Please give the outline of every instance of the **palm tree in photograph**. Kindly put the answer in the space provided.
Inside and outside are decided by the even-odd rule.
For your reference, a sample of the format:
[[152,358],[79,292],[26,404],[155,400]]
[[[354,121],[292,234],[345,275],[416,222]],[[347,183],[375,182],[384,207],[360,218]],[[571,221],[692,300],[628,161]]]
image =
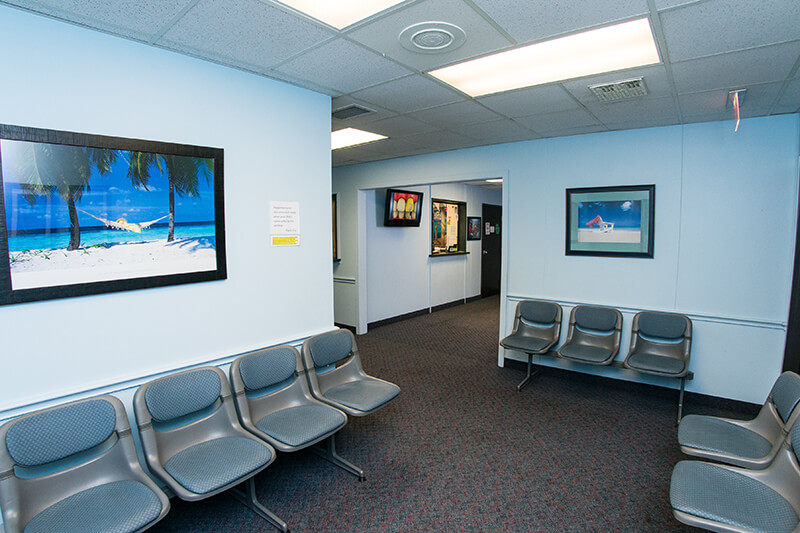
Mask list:
[[209,184],[213,174],[213,159],[143,152],[130,152],[129,177],[134,185],[146,186],[149,180],[151,167],[155,165],[161,175],[165,175],[168,179],[169,225],[167,242],[174,242],[175,212],[175,195],[182,197],[200,197],[199,182],[201,177]]
[[90,189],[89,182],[94,168],[101,176],[109,173],[118,156],[118,151],[108,149],[51,144],[22,142],[18,144],[20,152],[16,159],[17,165],[15,171],[19,177],[24,197],[31,206],[39,196],[49,196],[56,193],[67,203],[70,226],[70,238],[67,250],[72,251],[80,248],[81,234],[76,203],[80,201],[84,192]]

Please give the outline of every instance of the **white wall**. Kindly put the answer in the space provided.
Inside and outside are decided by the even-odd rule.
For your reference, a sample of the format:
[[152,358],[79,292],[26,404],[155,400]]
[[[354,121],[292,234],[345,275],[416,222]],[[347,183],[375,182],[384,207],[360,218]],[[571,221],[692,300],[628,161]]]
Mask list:
[[[0,389],[0,421],[41,401],[92,391],[120,388],[157,373],[225,358],[248,350],[299,339],[333,327],[331,267],[330,178],[330,98],[264,78],[0,6],[0,55],[6,76],[0,86],[0,120],[9,124],[224,148],[225,152],[225,202],[228,280],[11,306],[0,307],[0,337],[2,341],[2,385]],[[268,205],[271,200],[300,202],[301,246],[292,248],[269,247]]]
[[[469,149],[334,169],[334,185],[343,201],[354,201],[357,189],[422,182],[429,178],[462,174],[507,175],[504,185],[504,254],[500,337],[510,332],[515,302],[525,298],[544,298],[562,303],[567,313],[573,304],[589,303],[619,307],[625,316],[627,336],[632,315],[639,310],[662,310],[688,313],[694,322],[694,341],[691,368],[697,376],[687,384],[687,390],[758,403],[762,402],[782,366],[792,273],[797,206],[800,116],[792,115],[744,120],[736,134],[730,121],[557,138]],[[565,188],[574,187],[656,183],[655,258],[639,259],[566,256],[564,252]],[[359,245],[356,231],[341,240],[349,239],[339,267],[359,283]],[[610,368],[573,367],[577,370],[674,387],[674,383]],[[570,366],[563,362],[542,357],[541,365]],[[502,351],[497,356],[523,360],[522,354]],[[343,229],[357,226],[357,220],[346,220]]]

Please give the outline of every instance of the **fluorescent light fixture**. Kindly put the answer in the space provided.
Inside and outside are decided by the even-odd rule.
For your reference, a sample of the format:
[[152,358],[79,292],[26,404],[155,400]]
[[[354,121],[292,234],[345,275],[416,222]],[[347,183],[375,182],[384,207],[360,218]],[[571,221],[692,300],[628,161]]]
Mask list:
[[574,78],[658,63],[659,56],[648,18],[643,18],[632,21],[572,35],[523,47],[468,61],[432,71],[431,75],[473,97]]
[[346,128],[332,132],[331,136],[332,146],[332,150],[334,150],[373,142],[389,138],[386,136],[353,128]]
[[491,179],[486,179],[485,181],[488,183],[501,183],[503,182],[503,178],[493,178]]
[[325,0],[280,0],[281,3],[340,30],[352,24],[402,2],[403,0],[339,0],[335,1]]

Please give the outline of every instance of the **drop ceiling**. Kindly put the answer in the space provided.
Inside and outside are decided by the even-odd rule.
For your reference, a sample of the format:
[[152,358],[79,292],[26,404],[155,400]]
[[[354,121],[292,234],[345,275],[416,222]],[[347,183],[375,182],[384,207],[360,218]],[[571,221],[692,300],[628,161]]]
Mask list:
[[[626,0],[533,2],[529,0],[409,0],[339,31],[271,0],[0,0],[3,4],[290,83],[332,96],[332,111],[355,103],[371,112],[343,120],[332,118],[332,130],[354,127],[386,135],[390,139],[333,152],[333,165],[337,166],[484,145],[595,132],[732,119],[727,97],[730,90],[747,88],[741,111],[743,118],[800,112],[800,3],[796,0]],[[661,60],[659,64],[473,98],[433,78],[427,72],[462,60],[647,16],[653,28]],[[467,37],[459,47],[438,53],[411,51],[398,38],[408,26],[426,22],[447,22],[461,28]],[[600,102],[588,86],[642,77],[649,94],[617,102]]]

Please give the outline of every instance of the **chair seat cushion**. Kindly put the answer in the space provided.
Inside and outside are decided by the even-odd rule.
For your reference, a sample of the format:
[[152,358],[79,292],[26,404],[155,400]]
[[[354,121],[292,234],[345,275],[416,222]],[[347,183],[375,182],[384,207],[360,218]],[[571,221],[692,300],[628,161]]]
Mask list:
[[80,492],[61,500],[35,516],[24,529],[25,533],[52,533],[58,531],[98,531],[114,533],[125,533],[139,530],[157,518],[162,510],[162,505],[157,495],[149,488],[140,482],[132,480],[122,480],[100,485]]
[[561,347],[558,353],[562,357],[591,364],[597,364],[610,363],[613,352],[609,349],[583,344],[568,344]]
[[364,413],[368,413],[378,409],[393,399],[399,394],[400,390],[396,385],[379,380],[367,378],[349,382],[339,385],[325,391],[324,397],[335,402]]
[[506,348],[521,351],[525,353],[532,353],[537,354],[542,353],[548,349],[552,344],[552,341],[536,337],[518,334],[514,334],[505,338],[501,341],[501,345]]
[[224,437],[194,445],[172,456],[164,465],[165,470],[186,489],[196,494],[204,494],[229,485],[266,465],[272,458],[272,452],[267,446],[255,440],[242,437]]
[[773,446],[769,441],[760,435],[743,427],[714,417],[697,415],[688,415],[681,420],[678,431],[678,441],[681,446],[732,456],[757,459],[768,456]]
[[258,429],[289,446],[298,447],[333,433],[345,425],[346,419],[345,415],[336,409],[321,405],[302,405],[287,408],[274,412],[264,417],[255,424]]
[[685,365],[683,360],[672,357],[668,357],[645,353],[634,353],[629,355],[626,364],[631,368],[640,371],[661,375],[671,375],[678,376],[685,373]]
[[674,468],[671,481],[670,498],[673,509],[709,520],[757,532],[791,532],[798,524],[798,517],[790,504],[778,493],[769,487],[740,473],[723,468],[712,463],[697,461],[681,461]]

